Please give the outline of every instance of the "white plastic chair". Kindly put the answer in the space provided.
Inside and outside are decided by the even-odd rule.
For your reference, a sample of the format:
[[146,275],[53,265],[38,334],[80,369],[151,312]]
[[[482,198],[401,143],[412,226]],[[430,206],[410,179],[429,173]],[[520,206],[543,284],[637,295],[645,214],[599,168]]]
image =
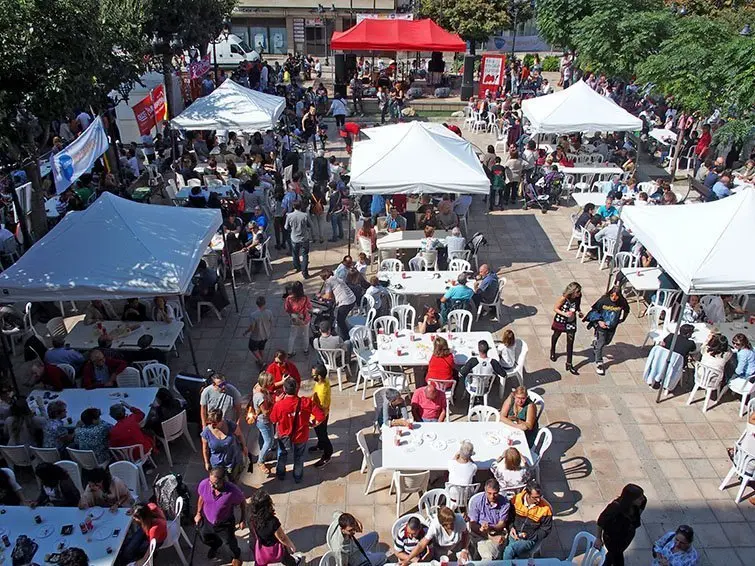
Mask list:
[[109,462],[109,458],[102,462],[98,461],[93,450],[76,450],[69,447],[67,451],[71,459],[80,465],[82,469],[90,470],[97,468],[104,468]]
[[111,447],[110,451],[116,461],[125,461],[133,464],[138,468],[141,484],[145,493],[148,488],[146,477],[143,467],[145,462],[149,461],[156,469],[156,465],[152,457],[152,451],[151,449],[145,453],[143,445],[139,444],[119,447]]
[[368,495],[375,479],[376,475],[387,472],[392,474],[393,470],[382,466],[382,450],[379,449],[373,452],[369,451],[364,431],[360,430],[356,435],[358,445],[362,453],[363,457],[361,468],[361,473],[367,472],[367,479],[365,489],[365,495]]
[[716,403],[720,402],[723,377],[723,371],[695,362],[694,377],[694,385],[686,404],[690,406],[699,388],[706,391],[703,407],[703,413],[707,412],[709,403],[713,392],[716,391]]
[[638,264],[638,258],[630,252],[623,251],[619,251],[614,258],[614,269],[617,271],[627,268],[636,268]]
[[600,550],[595,548],[594,545],[596,538],[594,535],[588,532],[582,531],[575,535],[569,555],[565,561],[572,563],[578,554],[583,543],[585,547],[581,563],[582,566],[602,566],[605,560],[607,553],[605,546],[602,546]]
[[271,239],[272,238],[268,236],[261,246],[260,253],[259,257],[250,256],[249,261],[250,265],[256,263],[262,263],[264,269],[269,278],[271,277],[273,269],[272,268],[272,259],[270,254],[269,245]]
[[650,340],[655,344],[660,343],[667,333],[665,329],[665,322],[670,321],[670,309],[652,304],[647,310],[646,317],[648,324],[648,331],[642,345],[644,347]]
[[142,387],[142,382],[140,370],[134,367],[133,367],[128,367],[116,377],[116,381],[119,388],[135,388]]
[[468,415],[468,422],[500,422],[500,411],[496,408],[484,405],[477,405],[470,409]]
[[384,334],[388,335],[397,332],[399,327],[399,320],[392,316],[382,316],[375,319],[372,324],[372,328],[376,334]]
[[528,390],[527,392],[530,402],[534,404],[536,408],[536,420],[540,421],[539,420],[545,407],[545,403],[542,397],[538,394],[531,390]]
[[507,277],[500,277],[498,280],[498,287],[495,298],[492,303],[487,303],[483,301],[478,305],[476,319],[478,322],[485,308],[495,308],[496,314],[496,321],[500,321],[502,317],[502,305],[504,288],[507,282]]
[[384,259],[380,262],[379,271],[400,272],[404,269],[401,261],[397,259],[393,258]]
[[349,360],[346,351],[342,349],[321,349],[315,348],[320,356],[321,360],[325,366],[328,373],[332,372],[336,372],[337,375],[339,391],[343,391],[343,372],[350,374]]
[[54,364],[59,368],[66,374],[71,383],[75,383],[76,375],[75,369],[69,364],[61,363],[63,364]]
[[601,241],[602,247],[601,260],[600,258],[599,269],[602,270],[606,266],[610,266],[610,259],[613,255],[616,244],[616,240],[608,237],[604,237]]
[[409,260],[409,267],[410,271],[427,271],[431,269],[425,257],[419,255],[414,257]]
[[404,393],[408,391],[408,378],[406,374],[402,372],[393,372],[380,367],[380,373],[381,383],[383,387],[387,387],[398,390],[399,392]]
[[56,448],[38,448],[33,446],[29,446],[29,449],[34,457],[41,462],[45,462],[54,464],[61,459],[59,450]]
[[593,238],[589,231],[582,227],[581,235],[582,234],[580,245],[577,250],[576,257],[580,257],[581,253],[581,258],[580,262],[584,263],[588,251],[595,251],[597,254],[600,247],[593,242]]
[[446,422],[450,422],[450,407],[453,400],[455,389],[457,382],[451,379],[447,380],[443,380],[428,378],[426,381],[433,384],[437,390],[444,393],[446,398]]
[[447,318],[447,327],[449,332],[472,332],[472,327],[473,317],[472,313],[464,309],[455,309],[448,313]]
[[141,477],[141,473],[139,467],[134,463],[126,461],[118,461],[109,465],[108,468],[112,477],[117,477],[125,483],[132,495],[137,502],[142,500],[143,490],[144,486]]
[[732,466],[719,487],[722,492],[735,475],[741,479],[740,487],[735,498],[735,503],[739,503],[743,498],[744,493],[748,485],[751,481],[755,481],[755,454],[750,454],[743,448],[742,442],[748,430],[745,430],[735,444]]
[[379,363],[370,359],[372,350],[354,350],[354,351],[357,361],[359,370],[355,387],[355,391],[358,391],[360,383],[362,384],[363,393],[362,394],[362,399],[366,399],[366,392],[367,384],[369,381],[370,387],[374,386],[375,381],[383,382],[383,369]]
[[438,260],[438,252],[435,250],[426,250],[424,251],[420,251],[417,255],[417,257],[422,257],[426,262],[429,270],[438,270],[437,258]]
[[240,250],[230,254],[231,264],[231,275],[235,285],[235,271],[243,271],[246,273],[250,283],[252,282],[248,259],[249,257],[246,251]]
[[395,488],[396,490],[396,516],[400,518],[400,509],[403,496],[413,493],[417,493],[421,496],[427,491],[430,475],[429,469],[428,471],[407,473],[399,471],[395,472],[393,476],[389,493]]
[[349,340],[352,345],[352,350],[355,352],[362,352],[368,354],[374,350],[374,344],[372,338],[372,334],[368,326],[362,325],[358,325],[352,327],[349,331]]
[[581,242],[582,235],[581,228],[576,228],[575,225],[576,221],[578,218],[577,214],[570,214],[572,230],[570,239],[567,246],[567,251],[571,251],[573,243],[577,242],[578,246]]
[[532,447],[531,452],[533,460],[532,465],[535,471],[537,481],[540,482],[540,463],[543,457],[552,443],[553,439],[551,430],[545,426],[539,429]]
[[27,445],[18,445],[14,446],[6,445],[0,445],[0,453],[13,470],[15,470],[16,466],[27,467],[33,467],[32,456]]
[[503,390],[505,387],[505,382],[508,377],[512,376],[516,377],[520,385],[524,386],[525,365],[528,349],[527,343],[517,337],[515,345],[515,351],[519,351],[517,357],[516,364],[513,369],[508,370],[506,376],[500,378],[500,385]]
[[454,510],[461,508],[468,508],[469,506],[470,499],[476,494],[480,487],[480,482],[466,485],[451,484],[447,482],[445,484],[445,491],[449,494],[448,507]]
[[337,566],[338,563],[335,552],[328,550],[321,558],[318,566]]
[[407,330],[413,331],[415,327],[416,317],[416,311],[414,307],[410,305],[399,305],[391,309],[391,315],[398,320],[398,327],[400,331]]
[[158,363],[154,364],[149,364],[142,369],[142,373],[144,377],[145,386],[150,387],[160,387],[170,389],[170,371],[169,367],[163,364]]
[[149,546],[149,554],[146,561],[142,563],[142,566],[155,566],[153,561],[157,543],[157,539],[151,539]]
[[426,521],[430,521],[436,517],[438,509],[442,506],[447,506],[450,498],[448,493],[445,489],[437,488],[425,492],[420,499],[418,505],[418,509],[420,513],[424,517]]
[[472,374],[467,375],[464,381],[464,385],[466,392],[470,395],[468,414],[469,418],[475,405],[475,399],[479,398],[483,398],[483,405],[488,405],[488,399],[495,377],[492,373],[487,375],[470,373]]
[[49,320],[46,324],[47,329],[50,337],[55,337],[57,336],[64,337],[69,333],[65,325],[63,317],[56,317]]
[[55,462],[55,465],[65,470],[81,494],[84,492],[83,484],[81,474],[81,469],[79,465],[76,461],[66,460],[62,460]]
[[[665,307],[671,307],[678,301],[681,296],[681,290],[666,289],[662,288],[656,292],[653,302],[654,305]],[[705,310],[705,301],[708,296],[701,297],[701,304]]]
[[174,519],[167,524],[168,535],[159,549],[162,549],[173,547],[182,562],[183,566],[187,566],[188,563],[180,546],[180,539],[182,535],[190,548],[193,546],[187,535],[181,525],[181,514],[183,509],[184,501],[182,497],[178,497],[176,501],[176,510]]
[[183,436],[189,444],[193,452],[197,451],[193,440],[188,430],[186,414],[185,409],[177,415],[161,423],[163,433],[163,437],[158,437],[162,444],[169,463],[169,467],[173,467],[172,459],[169,444],[170,442]]
[[451,261],[454,259],[461,259],[468,262],[471,255],[471,250],[465,249],[460,250],[455,250],[448,253],[448,260]]
[[748,403],[749,398],[755,393],[755,382],[750,382],[751,379],[755,378],[755,375],[751,376],[745,377],[736,377],[729,380],[724,386],[721,392],[722,396],[728,389],[741,396],[741,401],[739,415],[741,417],[745,415],[747,411]]
[[451,259],[449,263],[448,269],[449,271],[458,273],[471,271],[471,265],[468,261],[461,259]]

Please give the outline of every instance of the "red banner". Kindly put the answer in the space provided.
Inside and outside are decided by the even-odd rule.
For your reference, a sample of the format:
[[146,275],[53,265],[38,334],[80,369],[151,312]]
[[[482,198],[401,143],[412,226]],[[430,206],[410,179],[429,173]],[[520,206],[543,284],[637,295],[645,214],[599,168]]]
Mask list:
[[189,65],[190,77],[192,79],[196,79],[203,78],[212,68],[210,61],[209,54],[206,57],[200,60],[194,62]]
[[487,91],[492,91],[494,96],[504,81],[506,56],[504,55],[491,55],[487,54],[483,55],[480,67],[480,73],[479,90],[478,94],[480,98],[484,97]]
[[155,127],[167,117],[167,107],[164,87],[161,83],[144,98],[132,107],[138,124],[139,130],[141,135],[146,135],[150,134],[151,130]]
[[160,84],[151,91],[152,100],[154,111],[155,120],[156,124],[160,124],[163,120],[167,119],[167,106],[164,85]]

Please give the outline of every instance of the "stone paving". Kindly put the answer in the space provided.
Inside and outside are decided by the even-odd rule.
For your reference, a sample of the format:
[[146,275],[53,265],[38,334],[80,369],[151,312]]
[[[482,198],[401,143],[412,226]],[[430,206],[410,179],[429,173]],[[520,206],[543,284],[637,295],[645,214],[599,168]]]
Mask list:
[[[489,243],[480,257],[506,279],[503,321],[481,321],[475,327],[498,332],[507,327],[529,344],[525,384],[545,397],[545,409],[540,422],[552,429],[554,440],[542,463],[541,478],[545,493],[555,512],[555,528],[543,545],[543,556],[565,558],[575,534],[583,529],[594,533],[596,518],[607,502],[617,496],[626,482],[641,484],[649,501],[627,559],[628,565],[649,565],[651,544],[663,533],[685,522],[695,527],[702,565],[755,565],[755,505],[734,503],[735,488],[717,490],[730,465],[726,453],[746,423],[737,416],[738,400],[729,395],[703,415],[700,402],[686,406],[690,377],[676,395],[656,405],[656,392],[642,383],[642,372],[649,348],[640,348],[646,333],[646,319],[637,319],[634,303],[630,318],[619,327],[613,344],[607,348],[607,374],[599,377],[588,360],[591,335],[580,327],[574,353],[580,376],[564,372],[563,339],[560,359],[554,363],[547,358],[553,305],[567,283],[578,280],[583,287],[585,310],[605,291],[608,270],[599,271],[596,260],[581,264],[566,247],[570,236],[569,214],[577,209],[566,207],[546,213],[515,208],[489,214],[480,197],[475,198],[469,226],[486,234]],[[361,520],[366,530],[378,530],[383,549],[390,550],[390,530],[395,518],[395,497],[388,494],[388,476],[379,477],[374,492],[364,496],[365,476],[359,472],[361,459],[355,434],[373,423],[373,401],[353,392],[353,380],[340,392],[334,386],[329,431],[336,451],[329,465],[319,471],[312,466],[317,457],[308,458],[303,484],[266,478],[259,470],[241,477],[247,494],[260,487],[271,492],[279,518],[299,550],[315,565],[323,554],[326,528],[336,510],[347,510]],[[226,308],[222,322],[209,316],[192,329],[200,370],[211,367],[224,373],[245,393],[249,392],[258,374],[243,334],[257,295],[265,295],[277,321],[267,354],[286,347],[290,325],[282,309],[283,285],[295,279],[290,258],[274,252],[274,276],[256,275],[251,284],[239,278],[239,312]],[[174,442],[174,471],[181,472],[192,489],[205,475],[201,458],[179,441]],[[313,244],[309,272],[337,264],[346,251],[346,245]],[[294,359],[304,378],[303,391],[310,392],[309,367],[315,358],[298,352]],[[173,370],[191,371],[189,352],[184,343],[179,358],[170,362]],[[179,563],[172,550],[159,552],[157,564]],[[416,494],[402,504],[402,514],[416,509]],[[199,543],[194,563],[207,564],[206,551]],[[454,406],[452,420],[465,419],[466,405]],[[308,294],[318,291],[320,279],[305,282]],[[496,385],[490,404],[500,405],[500,393]],[[168,471],[164,458],[159,456],[159,472]],[[477,135],[476,143],[484,148],[489,139]],[[444,480],[439,473],[432,476],[437,488]],[[251,559],[248,547],[242,543],[245,561]],[[378,440],[370,434],[370,447],[375,448]]]

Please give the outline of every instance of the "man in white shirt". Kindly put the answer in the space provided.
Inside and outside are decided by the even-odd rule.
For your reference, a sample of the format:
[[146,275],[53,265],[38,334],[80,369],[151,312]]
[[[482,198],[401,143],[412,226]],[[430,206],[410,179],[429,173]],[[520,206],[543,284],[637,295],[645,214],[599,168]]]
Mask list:
[[322,65],[319,59],[315,59],[314,69],[316,74],[317,78],[321,78],[322,76]]
[[134,150],[130,148],[127,152],[127,163],[131,173],[137,179],[141,174],[141,169],[139,161]]
[[594,239],[597,242],[601,242],[605,238],[613,239],[615,241],[619,234],[618,220],[618,216],[611,216],[609,219],[609,224],[595,234]]
[[466,240],[461,234],[459,227],[454,227],[451,232],[451,235],[446,238],[446,246],[449,259],[452,259],[452,252],[463,251],[465,248]]
[[320,298],[327,300],[334,300],[336,307],[336,320],[338,333],[344,341],[349,340],[349,332],[350,326],[347,319],[348,314],[355,305],[356,299],[354,294],[344,281],[336,277],[330,269],[323,269],[319,274],[321,278],[325,283]]
[[149,164],[155,162],[155,150],[154,141],[150,133],[141,136],[141,141],[143,149],[143,152]]
[[345,123],[345,118],[348,113],[348,109],[346,101],[343,98],[341,94],[337,93],[332,101],[330,109],[328,110],[328,114],[332,114],[335,119],[337,128],[343,127]]

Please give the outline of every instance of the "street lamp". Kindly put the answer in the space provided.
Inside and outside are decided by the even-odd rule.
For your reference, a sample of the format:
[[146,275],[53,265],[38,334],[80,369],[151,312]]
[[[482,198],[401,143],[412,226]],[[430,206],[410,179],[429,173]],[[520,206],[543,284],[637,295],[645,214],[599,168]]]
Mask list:
[[217,59],[216,46],[220,43],[227,40],[230,34],[231,23],[230,19],[226,18],[223,22],[223,27],[221,32],[215,39],[210,41],[213,47],[213,60],[216,86],[219,81],[219,65]]
[[519,12],[526,4],[530,3],[530,0],[510,0],[508,10],[509,15],[513,17],[513,32],[512,37],[511,60],[515,61],[515,47],[517,32]]

